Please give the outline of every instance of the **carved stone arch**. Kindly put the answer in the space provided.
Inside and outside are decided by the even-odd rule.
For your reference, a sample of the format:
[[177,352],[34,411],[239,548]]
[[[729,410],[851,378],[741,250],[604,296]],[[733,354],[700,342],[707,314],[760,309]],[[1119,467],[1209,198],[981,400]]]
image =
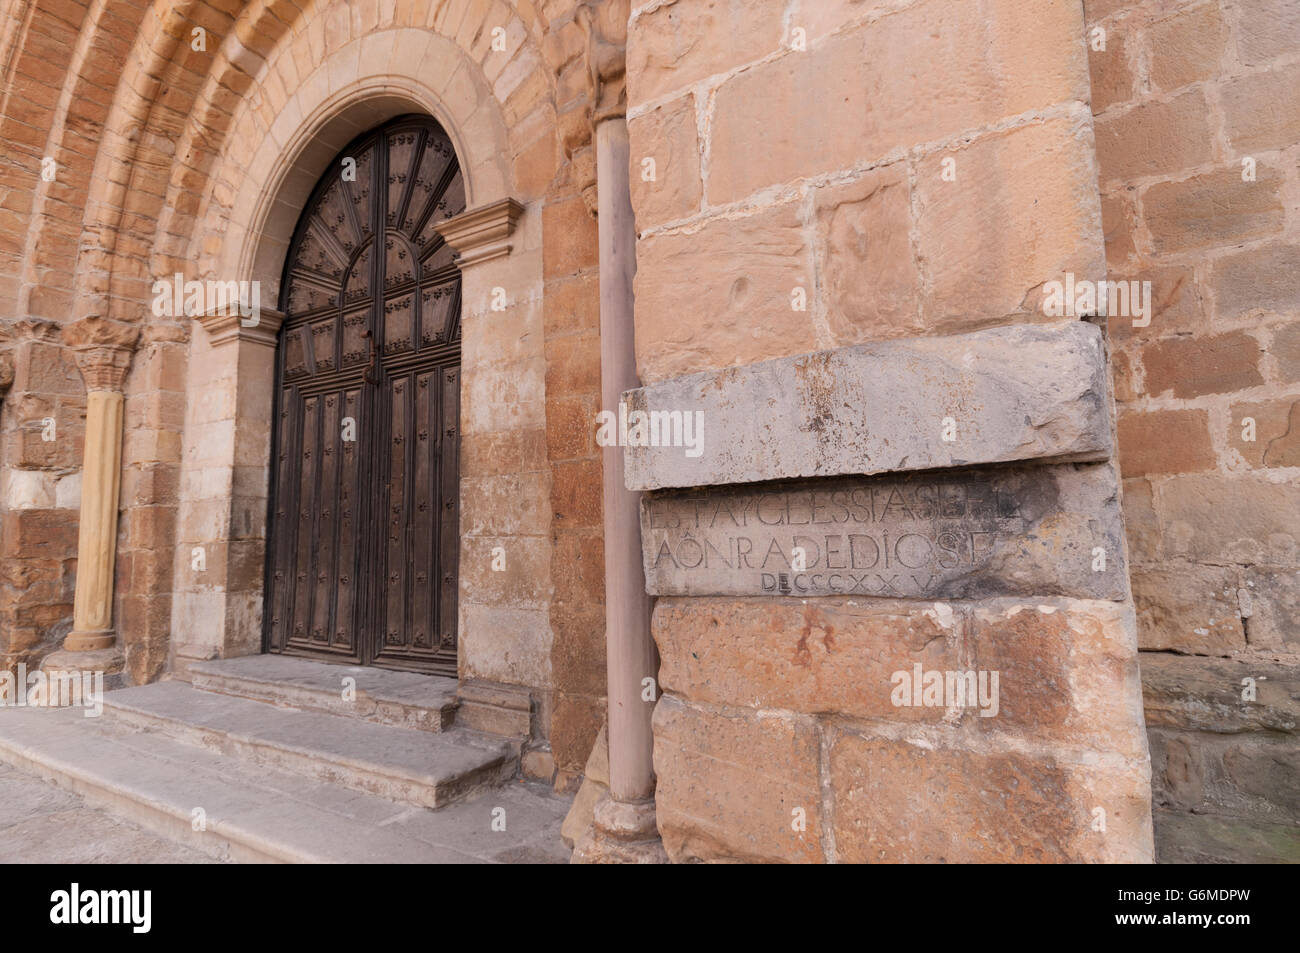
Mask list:
[[[262,309],[256,326],[219,314],[200,319],[207,332],[191,335],[171,639],[173,668],[183,669],[189,660],[261,652],[275,351],[281,314],[271,306],[278,302],[283,267],[298,218],[325,168],[354,137],[404,113],[430,115],[446,132],[459,156],[469,210],[461,217],[469,223],[443,233],[462,261],[462,316],[483,312],[492,287],[509,286],[513,300],[540,308],[541,268],[540,214],[529,214],[511,197],[510,136],[500,107],[477,66],[455,43],[425,31],[397,29],[394,44],[413,43],[412,75],[361,75],[341,87],[312,78],[358,62],[352,44],[332,52],[286,97],[269,131],[247,103],[236,110],[226,148],[209,180],[222,185],[221,201],[207,200],[191,241],[191,260],[197,260],[201,277],[259,282]],[[476,322],[463,332],[465,354],[483,354],[486,325]],[[208,571],[200,578],[189,571],[189,553],[201,543],[208,548]],[[461,402],[461,422],[484,416],[467,396]],[[477,365],[467,362],[457,384],[466,396]],[[438,90],[425,81],[434,73],[446,77]],[[461,658],[477,653],[462,637]],[[543,364],[539,338],[532,367]],[[518,221],[524,234],[510,237]]]

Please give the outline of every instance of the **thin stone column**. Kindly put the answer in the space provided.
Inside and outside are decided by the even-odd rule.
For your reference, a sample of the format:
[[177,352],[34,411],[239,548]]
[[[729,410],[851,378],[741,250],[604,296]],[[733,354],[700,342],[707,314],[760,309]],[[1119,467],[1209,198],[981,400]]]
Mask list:
[[[595,805],[593,832],[575,846],[575,862],[667,862],[655,820],[652,718],[657,689],[657,659],[650,626],[651,607],[642,566],[639,511],[640,495],[625,488],[623,448],[612,446],[602,448],[605,573],[608,728],[610,794]],[[634,341],[634,291],[636,229],[630,191],[630,162],[623,55],[628,14],[627,3],[619,2],[587,8],[580,19],[586,31],[593,109],[599,249],[602,408],[617,413],[623,392],[638,387]]]
[[[650,717],[653,705],[643,700],[644,680],[656,676],[655,653],[650,630],[650,598],[646,593],[641,554],[639,510],[640,494],[625,489],[623,448],[612,446],[603,448],[608,690],[611,795],[618,801],[637,802],[652,798],[654,789]],[[635,272],[635,225],[629,190],[629,151],[627,126],[623,116],[603,121],[596,129],[599,198],[600,309],[602,400],[604,408],[616,410],[623,393],[639,386],[634,362],[633,279]]]
[[66,328],[63,340],[71,347],[87,388],[87,403],[73,628],[64,641],[62,650],[49,656],[42,665],[43,670],[100,670],[109,675],[121,672],[123,659],[113,623],[113,590],[121,467],[124,403],[122,390],[138,337],[138,329],[99,318],[87,318]]

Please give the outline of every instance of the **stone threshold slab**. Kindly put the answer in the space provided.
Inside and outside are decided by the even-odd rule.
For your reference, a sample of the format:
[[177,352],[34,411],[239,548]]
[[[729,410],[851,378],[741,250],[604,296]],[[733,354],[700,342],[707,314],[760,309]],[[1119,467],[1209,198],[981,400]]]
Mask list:
[[[334,863],[567,863],[569,855],[558,833],[571,801],[538,786],[513,783],[492,790],[490,795],[434,811],[412,807],[342,786],[248,763],[153,732],[142,731],[108,718],[86,719],[79,710],[0,710],[0,760],[82,796],[88,804],[103,807],[148,829],[217,859],[239,862]],[[492,830],[493,809],[504,807],[510,820],[506,832]],[[203,808],[204,829],[195,831],[195,808]]]
[[[451,727],[457,706],[457,681],[451,678],[388,670],[367,666],[340,665],[283,655],[265,654],[192,663],[188,670],[194,688],[252,699],[276,705],[303,708],[393,726],[439,732]],[[351,679],[354,695],[345,698],[344,679]]]
[[653,595],[716,596],[849,596],[924,599],[967,599],[993,596],[1052,595],[1119,600],[1129,597],[1114,466],[1107,464],[1010,465],[871,477],[847,477],[733,487],[647,493],[641,500],[643,560],[648,592]]
[[950,336],[914,338],[864,344],[676,378],[625,392],[617,437],[624,450],[626,487],[637,490],[747,483],[792,478],[918,470],[1033,459],[1103,460],[1112,454],[1104,341],[1100,328],[1084,321],[1041,325],[1015,325]]
[[198,690],[180,682],[164,682],[107,693],[104,698],[105,715],[140,727],[155,728],[175,738],[231,755],[426,807],[439,807],[510,777],[517,766],[517,753],[508,742],[461,729],[440,733],[379,725],[334,715],[276,707],[256,701]]

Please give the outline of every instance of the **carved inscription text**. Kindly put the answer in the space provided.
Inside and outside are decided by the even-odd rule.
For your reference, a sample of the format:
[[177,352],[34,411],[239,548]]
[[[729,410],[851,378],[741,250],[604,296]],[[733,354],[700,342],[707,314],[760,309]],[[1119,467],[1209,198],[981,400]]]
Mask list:
[[[1003,589],[987,576],[1012,574],[1007,589],[1018,590],[1037,576],[1087,572],[1087,556],[1106,535],[1105,513],[1064,514],[1059,507],[1070,504],[1056,467],[1019,470],[946,471],[939,475],[845,478],[790,484],[664,492],[648,495],[642,502],[643,553],[649,589],[653,594],[846,595],[924,598],[973,594],[973,589]],[[1036,591],[1094,587],[1103,580],[1083,580],[1073,588],[1047,579]],[[1068,565],[1035,566],[1035,550],[1048,550],[1058,563],[1064,557]]]

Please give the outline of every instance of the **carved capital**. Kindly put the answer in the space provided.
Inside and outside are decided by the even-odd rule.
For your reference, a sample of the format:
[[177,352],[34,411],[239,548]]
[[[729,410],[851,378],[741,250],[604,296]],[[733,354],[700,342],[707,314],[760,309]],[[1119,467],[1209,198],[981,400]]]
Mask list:
[[271,347],[276,347],[279,329],[284,319],[284,313],[268,308],[259,308],[256,314],[245,317],[236,310],[232,315],[224,313],[225,309],[196,317],[209,336],[210,344],[214,348],[236,341]]
[[511,197],[468,211],[434,225],[435,229],[449,246],[457,252],[457,262],[461,267],[510,254],[512,246],[508,240],[523,210],[523,206]]
[[574,17],[584,32],[589,99],[591,103],[593,128],[605,119],[623,116],[626,112],[626,54],[627,26],[630,15],[630,0],[588,0],[578,7]]
[[64,343],[73,349],[74,357],[89,391],[121,391],[140,335],[139,328],[98,317],[88,317],[65,327],[62,334]]
[[3,399],[12,386],[14,379],[14,362],[12,353],[5,351],[0,353],[0,399]]

